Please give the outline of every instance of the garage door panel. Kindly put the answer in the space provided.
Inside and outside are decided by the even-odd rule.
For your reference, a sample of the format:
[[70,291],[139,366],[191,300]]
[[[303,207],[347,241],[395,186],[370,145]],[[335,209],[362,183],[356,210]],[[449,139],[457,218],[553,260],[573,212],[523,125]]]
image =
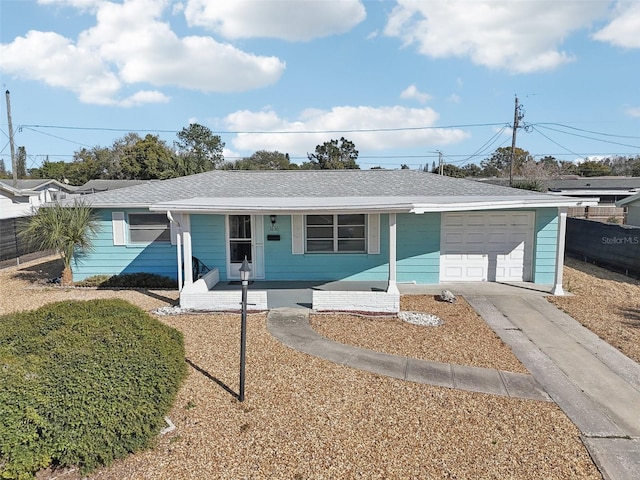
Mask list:
[[441,238],[441,281],[517,281],[528,280],[528,265],[531,261],[534,217],[532,212],[474,212],[459,214],[443,214]]

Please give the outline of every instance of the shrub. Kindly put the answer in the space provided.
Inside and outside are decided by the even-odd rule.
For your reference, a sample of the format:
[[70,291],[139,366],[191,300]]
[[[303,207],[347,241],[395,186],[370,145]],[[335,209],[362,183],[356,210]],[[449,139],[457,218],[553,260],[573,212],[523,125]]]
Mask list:
[[0,478],[30,478],[38,470],[49,465],[79,466],[84,473],[151,445],[163,424],[163,418],[170,409],[186,372],[183,342],[181,333],[161,323],[138,308],[122,300],[97,300],[82,302],[60,302],[32,311],[0,316],[0,413]]
[[77,286],[87,287],[110,288],[140,288],[163,289],[173,289],[177,288],[177,281],[168,277],[150,273],[134,273],[130,274],[124,274],[112,276],[104,275],[98,275],[86,278],[86,279],[76,283]]
[[533,191],[540,192],[545,192],[546,190],[545,186],[540,180],[534,179],[527,179],[513,182],[512,187],[515,188]]

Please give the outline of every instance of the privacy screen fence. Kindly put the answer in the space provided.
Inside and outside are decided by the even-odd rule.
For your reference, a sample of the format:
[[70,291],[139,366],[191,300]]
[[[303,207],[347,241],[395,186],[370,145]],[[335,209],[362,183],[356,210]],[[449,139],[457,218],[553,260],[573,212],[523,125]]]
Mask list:
[[567,218],[566,252],[576,257],[607,267],[635,277],[640,276],[640,227],[636,227],[625,225],[609,224],[596,221],[573,218]]
[[19,240],[18,235],[20,224],[25,220],[22,218],[0,219],[0,261],[15,259],[28,254],[35,252],[35,250]]

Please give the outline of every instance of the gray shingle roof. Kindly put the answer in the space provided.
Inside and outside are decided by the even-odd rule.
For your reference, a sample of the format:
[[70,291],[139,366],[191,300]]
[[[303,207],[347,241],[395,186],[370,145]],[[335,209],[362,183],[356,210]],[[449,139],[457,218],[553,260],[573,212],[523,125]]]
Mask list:
[[195,175],[160,181],[84,196],[85,200],[90,202],[95,207],[148,207],[152,205],[177,203],[192,204],[214,203],[218,201],[227,204],[233,203],[232,199],[237,199],[240,205],[250,198],[254,199],[254,205],[261,205],[256,199],[271,199],[264,201],[271,206],[279,205],[296,206],[296,198],[300,204],[308,204],[314,199],[331,199],[330,204],[339,204],[339,197],[352,202],[361,197],[363,204],[371,203],[371,199],[376,199],[377,204],[394,204],[435,200],[442,204],[447,199],[469,202],[475,200],[516,200],[520,202],[555,202],[560,205],[563,201],[557,197],[506,187],[409,170],[327,170],[269,171],[224,171],[216,170]]

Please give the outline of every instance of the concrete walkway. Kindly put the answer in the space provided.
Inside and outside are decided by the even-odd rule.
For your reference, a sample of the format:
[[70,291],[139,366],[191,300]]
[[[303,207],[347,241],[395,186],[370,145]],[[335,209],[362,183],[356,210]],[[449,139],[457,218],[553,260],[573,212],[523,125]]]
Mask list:
[[534,400],[554,400],[581,432],[583,442],[606,480],[637,480],[640,470],[640,366],[546,301],[540,294],[525,295],[484,295],[470,291],[464,297],[511,349],[532,375],[526,375],[481,368],[439,363],[385,354],[334,342],[314,332],[308,322],[309,310],[294,308],[271,309],[268,318],[268,328],[273,335],[285,344],[300,351],[351,367],[419,383]]
[[350,367],[404,380],[432,385],[527,399],[550,401],[549,397],[531,375],[473,367],[428,361],[382,353],[362,348],[345,345],[331,340],[316,333],[309,325],[309,309],[279,308],[269,311],[267,322],[270,333],[286,345],[299,351]]

